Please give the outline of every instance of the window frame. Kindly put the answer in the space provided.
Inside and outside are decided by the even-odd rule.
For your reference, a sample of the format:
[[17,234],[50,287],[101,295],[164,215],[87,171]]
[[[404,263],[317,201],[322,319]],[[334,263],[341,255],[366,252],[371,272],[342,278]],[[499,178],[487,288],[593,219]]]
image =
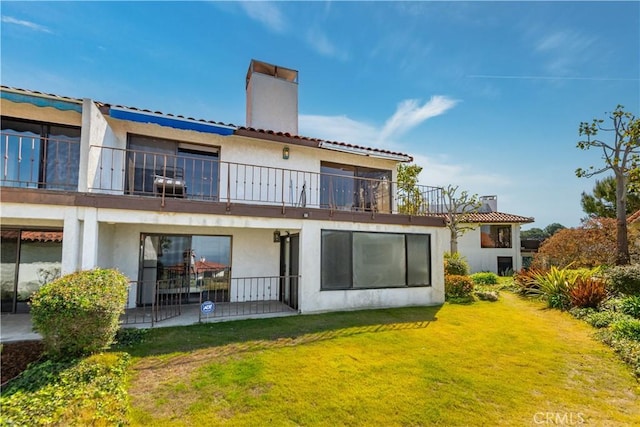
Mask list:
[[[400,289],[429,287],[433,287],[432,255],[433,253],[431,233],[415,233],[393,232],[376,232],[349,230],[321,229],[321,259],[320,266],[321,270],[320,279],[320,291],[368,290],[381,289]],[[354,284],[354,254],[355,250],[354,245],[354,234],[397,235],[402,236],[404,241],[404,285],[394,286],[355,287]],[[348,269],[350,272],[350,278],[349,285],[345,287],[326,287],[324,271],[325,269],[325,239],[324,237],[327,232],[334,233],[341,233],[348,234],[350,256]],[[409,284],[410,269],[409,264],[410,260],[407,236],[422,236],[426,238],[427,245],[426,262],[426,266],[428,270],[428,283],[416,284]]]
[[[513,228],[511,224],[483,224],[479,226],[480,230],[480,245],[481,249],[512,249],[514,245],[513,244]],[[500,239],[498,237],[501,229],[505,229],[508,230],[508,244],[500,243]],[[493,243],[493,246],[486,245],[483,239],[483,234],[488,235]],[[483,231],[487,227],[489,227],[489,232],[487,233]]]

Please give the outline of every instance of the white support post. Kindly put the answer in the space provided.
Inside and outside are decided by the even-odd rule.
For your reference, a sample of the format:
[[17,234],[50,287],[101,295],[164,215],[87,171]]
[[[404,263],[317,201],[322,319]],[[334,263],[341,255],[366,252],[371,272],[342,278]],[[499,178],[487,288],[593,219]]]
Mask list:
[[85,270],[92,269],[97,267],[97,262],[99,238],[99,231],[97,219],[97,208],[86,208],[84,216],[84,223],[82,239],[83,242],[82,247],[82,269]]
[[78,216],[77,208],[67,209],[64,215],[62,261],[61,274],[64,275],[77,271],[79,258],[79,249],[81,236],[80,223]]

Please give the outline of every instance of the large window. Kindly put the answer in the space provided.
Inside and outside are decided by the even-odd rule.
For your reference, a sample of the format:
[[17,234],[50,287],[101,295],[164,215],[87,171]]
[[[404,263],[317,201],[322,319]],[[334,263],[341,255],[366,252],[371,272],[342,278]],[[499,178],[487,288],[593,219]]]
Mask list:
[[481,225],[481,248],[512,248],[511,225]]
[[141,234],[141,240],[142,250],[140,262],[140,286],[138,292],[138,304],[150,304],[153,297],[153,287],[147,286],[160,281],[160,291],[166,293],[176,287],[183,287],[187,289],[195,287],[206,290],[217,290],[219,295],[220,299],[228,299],[229,280],[231,268],[231,236],[178,235],[172,234]]
[[163,194],[176,197],[186,197],[194,199],[216,200],[218,195],[219,157],[218,149],[214,147],[202,146],[164,139],[135,135],[129,135],[127,187],[131,193],[138,194],[159,195]]
[[322,206],[342,210],[361,210],[385,212],[391,212],[391,171],[374,169],[356,166],[322,162],[321,167],[321,185],[320,202]]
[[2,164],[1,181],[3,186],[56,189],[63,190],[76,190],[78,185],[80,148],[80,128],[45,123],[25,121],[3,117],[1,122],[2,130],[1,150]]
[[380,233],[322,230],[321,288],[325,290],[383,288],[430,285],[430,235],[421,234]]
[[9,229],[3,229],[0,233],[1,280],[0,287],[2,311],[15,312],[25,312],[29,311],[28,302],[32,294],[43,285],[59,277],[61,272],[62,250],[62,238],[63,234],[61,230]]

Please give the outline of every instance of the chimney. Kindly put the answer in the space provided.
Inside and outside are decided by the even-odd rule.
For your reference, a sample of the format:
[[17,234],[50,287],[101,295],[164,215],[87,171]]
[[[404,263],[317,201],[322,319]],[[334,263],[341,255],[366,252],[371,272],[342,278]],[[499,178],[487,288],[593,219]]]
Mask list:
[[480,212],[484,213],[497,212],[497,197],[496,195],[493,195],[489,196],[481,196],[480,198],[481,206],[479,210]]
[[298,135],[298,71],[270,64],[252,59],[246,77],[246,126],[249,127],[287,133],[294,135]]

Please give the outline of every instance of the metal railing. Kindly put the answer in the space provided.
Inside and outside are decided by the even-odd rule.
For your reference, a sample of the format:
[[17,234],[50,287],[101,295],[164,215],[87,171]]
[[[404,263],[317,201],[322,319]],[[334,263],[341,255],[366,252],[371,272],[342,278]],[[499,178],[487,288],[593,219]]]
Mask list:
[[204,286],[200,294],[200,305],[199,318],[200,322],[210,319],[229,317],[242,317],[272,313],[298,312],[299,276],[287,275],[289,276],[269,276],[232,278],[226,283],[217,283],[212,287]]
[[[188,312],[193,316],[193,323],[215,318],[236,317],[243,317],[273,313],[296,313],[298,308],[299,276],[261,276],[235,278],[219,277],[191,280],[172,279],[153,282],[136,281],[130,282],[127,301],[129,306],[135,299],[135,307],[126,308],[120,319],[120,325],[143,324],[150,324],[152,328],[156,323],[183,315]],[[210,313],[203,313],[202,306],[205,302],[212,303]],[[199,310],[196,317],[194,309]]]
[[151,326],[160,321],[170,319],[181,315],[182,311],[182,305],[185,294],[189,291],[184,285],[182,281],[170,279],[172,280],[146,281],[134,281],[129,284],[127,299],[128,305],[135,295],[136,306],[133,308],[126,308],[120,319],[120,323],[125,325],[130,324],[151,323]]
[[4,131],[0,135],[0,150],[2,161],[0,176],[0,185],[9,187],[38,188],[72,191],[77,191],[78,185],[80,154],[80,138],[49,138],[38,135],[28,135]]
[[424,215],[442,213],[443,204],[443,188],[419,185],[406,190],[386,178],[378,179],[331,174],[221,161],[213,155],[208,158],[186,154],[174,155],[92,146],[90,151],[89,188],[92,192],[115,194],[128,194],[167,198],[180,198],[231,203],[257,204],[288,207],[305,207],[337,210]]

